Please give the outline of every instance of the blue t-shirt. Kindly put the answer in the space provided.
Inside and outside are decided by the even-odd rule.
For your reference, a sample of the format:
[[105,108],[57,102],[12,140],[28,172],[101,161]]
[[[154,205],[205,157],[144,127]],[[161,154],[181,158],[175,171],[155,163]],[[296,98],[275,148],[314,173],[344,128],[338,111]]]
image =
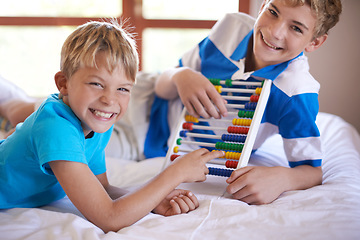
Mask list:
[[[179,65],[189,67],[200,72],[208,78],[254,80],[273,79],[269,98],[253,149],[259,148],[267,138],[275,134],[280,134],[283,139],[285,153],[291,167],[306,164],[316,167],[321,165],[322,153],[320,133],[315,122],[319,107],[318,100],[319,83],[311,76],[306,56],[302,52],[298,56],[286,62],[266,67],[252,72],[245,72],[245,67],[247,51],[253,32],[253,27],[255,23],[255,19],[245,14],[239,13],[228,14],[215,24],[208,36],[191,50],[184,54],[180,61]],[[159,106],[165,104],[155,99],[153,113],[160,113],[155,116],[156,120],[150,122],[150,126],[145,147],[145,154],[154,157],[157,142],[161,143],[168,141],[159,138],[166,135],[155,134],[156,124],[161,124],[164,128],[166,116],[161,109],[167,108]],[[162,115],[164,120],[158,120]]]
[[102,174],[106,171],[104,150],[109,140],[113,128],[102,134],[95,133],[89,138],[85,138],[80,121],[69,107],[61,100],[59,100],[57,94],[52,94],[39,108],[39,109],[26,119],[25,122],[17,125],[16,131],[5,140],[1,140],[0,145],[0,209],[6,208],[23,207],[36,207],[48,204],[65,196],[64,192],[48,164],[51,161],[62,160],[78,162],[88,165],[94,175]]

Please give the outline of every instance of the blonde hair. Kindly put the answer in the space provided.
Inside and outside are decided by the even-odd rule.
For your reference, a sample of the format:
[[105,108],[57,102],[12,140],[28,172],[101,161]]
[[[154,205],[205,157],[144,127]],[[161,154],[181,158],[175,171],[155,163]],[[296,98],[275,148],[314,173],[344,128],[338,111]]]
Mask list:
[[92,21],[79,26],[73,33],[68,36],[63,45],[61,52],[60,70],[69,78],[81,67],[97,67],[95,59],[97,54],[101,51],[105,53],[107,63],[106,67],[109,72],[112,72],[117,66],[121,65],[124,69],[126,76],[134,82],[138,68],[139,60],[135,42],[132,36],[127,31],[123,29],[121,24],[114,20],[109,20],[109,22],[105,22]]
[[[283,0],[287,5],[292,6],[302,6],[306,4],[311,8],[317,20],[313,35],[314,39],[325,34],[328,34],[329,30],[336,25],[339,20],[340,15],[342,11],[342,7],[341,0]],[[265,0],[268,2],[271,0]]]

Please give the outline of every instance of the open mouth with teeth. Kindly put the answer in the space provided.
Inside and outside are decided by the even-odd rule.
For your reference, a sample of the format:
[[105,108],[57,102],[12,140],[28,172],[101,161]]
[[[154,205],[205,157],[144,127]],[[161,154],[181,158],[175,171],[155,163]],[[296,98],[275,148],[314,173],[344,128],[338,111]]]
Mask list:
[[277,50],[281,50],[282,48],[281,47],[277,47],[266,41],[263,35],[261,34],[262,39],[265,44],[272,49]]
[[96,116],[103,119],[108,119],[112,118],[115,114],[116,116],[116,113],[112,113],[104,112],[98,110],[92,109],[89,110]]

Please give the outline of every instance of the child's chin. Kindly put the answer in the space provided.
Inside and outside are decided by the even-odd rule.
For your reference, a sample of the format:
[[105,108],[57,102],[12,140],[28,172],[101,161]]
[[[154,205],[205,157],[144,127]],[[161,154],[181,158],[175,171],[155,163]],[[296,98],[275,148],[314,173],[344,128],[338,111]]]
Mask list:
[[93,131],[97,133],[104,133],[108,131],[111,127],[112,126],[110,126],[106,128],[102,128],[94,129]]

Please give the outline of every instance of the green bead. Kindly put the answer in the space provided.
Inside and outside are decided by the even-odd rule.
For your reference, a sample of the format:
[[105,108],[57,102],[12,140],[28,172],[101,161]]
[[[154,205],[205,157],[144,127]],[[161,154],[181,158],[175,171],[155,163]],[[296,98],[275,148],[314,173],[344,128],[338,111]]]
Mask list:
[[225,79],[225,85],[229,87],[232,87],[232,80],[231,79],[227,79],[226,81]]
[[178,138],[176,142],[178,144],[176,145],[181,145],[181,143],[182,139],[180,138]]
[[209,79],[210,82],[214,85],[220,85],[220,79]]

